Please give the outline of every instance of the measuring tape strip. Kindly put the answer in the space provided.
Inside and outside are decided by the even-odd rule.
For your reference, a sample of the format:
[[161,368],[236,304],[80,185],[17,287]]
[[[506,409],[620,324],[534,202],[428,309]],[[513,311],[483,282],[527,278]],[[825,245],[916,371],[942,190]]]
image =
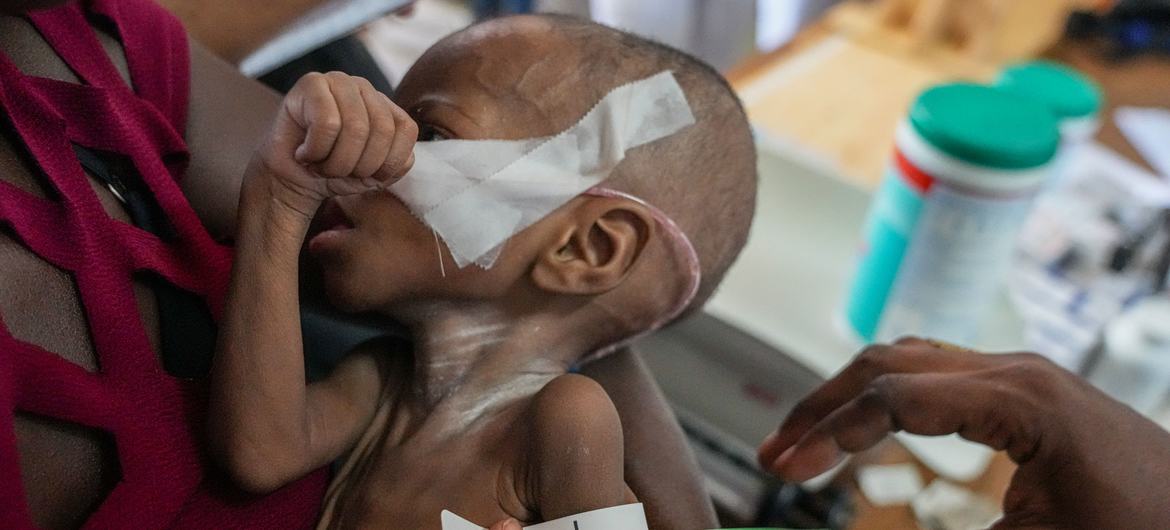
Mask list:
[[[525,530],[649,530],[642,503],[637,503],[592,511],[526,527]],[[446,510],[441,513],[443,530],[484,530],[483,528]]]

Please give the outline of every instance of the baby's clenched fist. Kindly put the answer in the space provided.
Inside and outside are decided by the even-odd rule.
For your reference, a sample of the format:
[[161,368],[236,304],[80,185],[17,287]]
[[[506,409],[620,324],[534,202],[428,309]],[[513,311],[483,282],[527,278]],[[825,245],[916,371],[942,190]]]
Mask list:
[[409,171],[413,163],[413,148],[417,138],[417,126],[408,114],[375,89],[367,80],[337,72],[323,74],[315,73],[302,77],[285,98],[271,133],[257,155],[257,171],[250,178],[270,179],[268,189],[284,203],[310,216],[322,200],[331,196],[353,194],[390,185]]

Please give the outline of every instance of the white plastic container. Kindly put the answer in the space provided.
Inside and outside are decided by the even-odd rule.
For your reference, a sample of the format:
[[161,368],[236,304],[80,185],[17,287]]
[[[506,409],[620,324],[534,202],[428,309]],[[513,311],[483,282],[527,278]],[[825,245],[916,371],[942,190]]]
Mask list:
[[1088,379],[1096,386],[1116,399],[1132,407],[1140,413],[1148,415],[1156,411],[1170,393],[1170,298],[1160,297],[1145,300],[1106,327],[1104,346],[1102,355],[1090,370]]
[[932,88],[921,95],[897,133],[895,154],[885,179],[874,200],[866,228],[864,249],[845,313],[854,331],[864,340],[889,341],[905,335],[927,336],[961,344],[971,344],[997,295],[1010,262],[1016,239],[1037,192],[1046,178],[1059,143],[1056,118],[1038,103],[988,87],[970,84],[952,84]]

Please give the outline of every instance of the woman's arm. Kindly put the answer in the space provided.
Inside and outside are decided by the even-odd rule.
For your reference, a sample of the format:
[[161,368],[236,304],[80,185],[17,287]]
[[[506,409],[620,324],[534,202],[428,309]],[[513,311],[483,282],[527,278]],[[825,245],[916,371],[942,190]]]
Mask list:
[[219,240],[226,240],[235,236],[242,181],[250,161],[270,130],[281,104],[281,95],[244,76],[233,67],[196,42],[190,40],[191,60],[191,86],[187,128],[185,136],[190,154],[190,161],[181,184],[184,194],[212,236]]
[[[280,0],[248,3],[237,0],[158,0],[161,4],[181,19],[189,33],[220,56],[233,63],[238,63],[311,10],[324,4],[328,0]],[[410,10],[408,6],[399,11]]]
[[281,0],[249,3],[238,0],[158,0],[161,4],[177,16],[183,23],[189,33],[221,57],[236,64],[278,34],[291,23],[312,9],[326,3],[326,0]]
[[269,492],[338,456],[355,440],[376,404],[381,381],[375,360],[367,356],[353,359],[322,384],[306,388],[298,295],[298,255],[312,216],[325,197],[366,191],[372,179],[385,184],[407,172],[407,164],[393,162],[392,154],[411,149],[417,133],[405,114],[365,81],[342,74],[307,75],[287,96],[269,138],[251,162],[244,180],[233,277],[213,370],[209,426],[212,451],[247,490]]

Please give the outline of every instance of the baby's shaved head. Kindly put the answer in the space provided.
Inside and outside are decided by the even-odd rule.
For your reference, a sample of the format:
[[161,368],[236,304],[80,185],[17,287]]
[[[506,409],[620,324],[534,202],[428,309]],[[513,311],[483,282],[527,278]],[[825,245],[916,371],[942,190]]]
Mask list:
[[519,139],[553,135],[574,124],[613,88],[671,70],[684,91],[697,123],[674,135],[630,151],[604,185],[642,198],[666,212],[690,238],[699,256],[703,279],[691,309],[701,307],[715,290],[744,245],[754,213],[757,178],[755,146],[743,107],[724,77],[702,61],[664,45],[579,18],[557,15],[527,15],[495,19],[478,24],[444,39],[425,54],[403,81],[398,98],[418,107],[406,109],[425,121],[432,109],[441,109],[453,96],[445,95],[457,89],[460,106],[474,110],[457,113],[441,110],[444,122],[459,124],[463,131],[452,127],[449,137],[470,138]]
[[685,93],[697,123],[675,135],[631,151],[605,185],[642,197],[663,210],[675,220],[692,241],[699,255],[703,278],[692,308],[699,308],[710,298],[745,244],[754,214],[757,183],[757,156],[747,117],[740,101],[724,77],[708,64],[683,52],[653,41],[578,18],[558,15],[539,16],[550,23],[573,47],[584,51],[578,66],[581,77],[589,81],[576,85],[579,96],[588,101],[598,101],[612,88],[668,70],[672,71]]

